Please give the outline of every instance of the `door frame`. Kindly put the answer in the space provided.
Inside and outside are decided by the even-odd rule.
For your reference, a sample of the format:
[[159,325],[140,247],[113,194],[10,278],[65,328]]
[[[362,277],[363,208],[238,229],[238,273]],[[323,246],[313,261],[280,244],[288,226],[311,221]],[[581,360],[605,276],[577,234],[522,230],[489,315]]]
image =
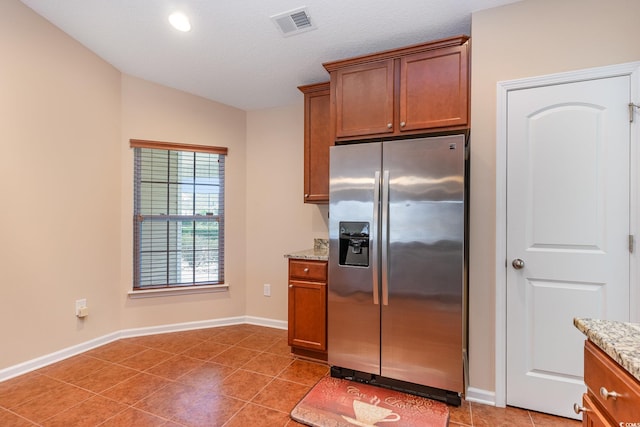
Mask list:
[[[507,377],[506,355],[507,347],[506,337],[507,291],[507,261],[506,257],[507,241],[507,131],[508,95],[510,91],[550,85],[621,76],[630,76],[631,91],[630,98],[635,104],[640,104],[640,61],[634,62],[520,79],[497,82],[496,165],[496,214],[495,305],[495,406],[505,407],[507,399],[506,381]],[[630,259],[630,321],[635,322],[640,321],[640,286],[639,282],[640,248],[640,185],[638,181],[640,177],[640,150],[638,146],[640,142],[640,108],[635,108],[633,121],[630,132],[631,145],[630,150],[630,233],[635,236],[635,247]]]

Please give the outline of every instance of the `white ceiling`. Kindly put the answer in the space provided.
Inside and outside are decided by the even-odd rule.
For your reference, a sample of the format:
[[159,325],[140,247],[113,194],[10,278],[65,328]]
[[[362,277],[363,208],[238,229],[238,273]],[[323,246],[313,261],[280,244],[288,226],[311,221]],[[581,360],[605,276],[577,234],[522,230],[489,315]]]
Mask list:
[[[296,86],[329,80],[321,63],[460,34],[470,35],[471,12],[511,3],[518,0],[55,0],[20,0],[25,4],[124,73],[194,94],[245,110],[250,110],[289,105],[302,97]],[[305,5],[317,29],[284,38],[269,17],[295,9]],[[187,33],[180,33],[168,25],[168,15],[177,10],[185,12],[191,18],[192,30]]]

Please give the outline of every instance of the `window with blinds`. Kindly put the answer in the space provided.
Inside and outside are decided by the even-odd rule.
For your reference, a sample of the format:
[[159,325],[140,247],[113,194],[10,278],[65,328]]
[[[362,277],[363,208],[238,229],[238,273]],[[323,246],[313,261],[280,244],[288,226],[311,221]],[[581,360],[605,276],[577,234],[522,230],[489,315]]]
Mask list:
[[131,146],[134,150],[134,290],[224,284],[224,168],[227,149],[220,147],[205,147],[148,141],[131,140]]

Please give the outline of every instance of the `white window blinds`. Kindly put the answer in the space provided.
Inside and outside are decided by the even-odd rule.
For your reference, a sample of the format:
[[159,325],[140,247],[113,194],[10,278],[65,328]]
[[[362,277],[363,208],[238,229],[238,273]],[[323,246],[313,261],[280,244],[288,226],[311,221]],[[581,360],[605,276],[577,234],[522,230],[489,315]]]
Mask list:
[[224,178],[226,149],[217,147],[201,147],[209,152],[198,151],[198,147],[186,146],[184,151],[179,144],[166,144],[144,141],[130,141],[134,151],[134,289],[143,289],[224,284]]

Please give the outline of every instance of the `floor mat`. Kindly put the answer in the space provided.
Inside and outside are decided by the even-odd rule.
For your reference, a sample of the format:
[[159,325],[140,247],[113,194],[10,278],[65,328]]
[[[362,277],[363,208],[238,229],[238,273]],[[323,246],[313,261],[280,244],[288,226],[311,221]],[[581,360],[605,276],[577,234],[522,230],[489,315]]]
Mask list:
[[351,427],[355,426],[366,427],[434,427],[447,426],[449,419],[449,411],[446,404],[421,397],[407,394],[383,388],[331,377],[323,377],[297,405],[291,413],[291,417],[298,422],[315,427]]

